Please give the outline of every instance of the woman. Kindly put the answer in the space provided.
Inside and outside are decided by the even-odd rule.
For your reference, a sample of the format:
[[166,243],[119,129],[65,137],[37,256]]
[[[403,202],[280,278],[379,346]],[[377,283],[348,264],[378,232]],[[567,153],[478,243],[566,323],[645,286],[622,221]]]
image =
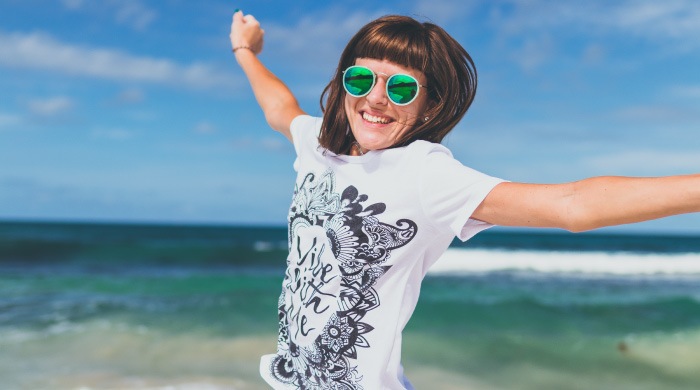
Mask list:
[[279,303],[280,325],[278,351],[261,359],[261,375],[272,387],[282,389],[411,389],[401,367],[401,334],[417,302],[421,282],[428,268],[440,257],[455,236],[465,240],[493,225],[561,228],[578,231],[700,211],[700,175],[653,178],[598,177],[559,185],[540,185],[508,182],[479,173],[457,162],[439,142],[459,122],[471,104],[476,88],[476,72],[469,54],[439,26],[400,16],[387,16],[368,23],[350,41],[341,56],[335,76],[323,92],[326,97],[323,118],[307,117],[287,87],[263,66],[256,56],[263,48],[263,31],[253,16],[235,12],[230,37],[236,59],[244,71],[270,126],[291,140],[298,155],[294,165],[298,173],[289,215],[289,258]]

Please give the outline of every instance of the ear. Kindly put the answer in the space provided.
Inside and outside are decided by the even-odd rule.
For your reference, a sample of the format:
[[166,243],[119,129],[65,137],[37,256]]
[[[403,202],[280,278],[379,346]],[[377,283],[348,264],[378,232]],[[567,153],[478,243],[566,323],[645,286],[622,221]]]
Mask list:
[[425,109],[421,115],[421,119],[425,122],[426,122],[432,118],[434,118],[437,113],[435,110],[436,110],[438,103],[432,99],[427,102]]

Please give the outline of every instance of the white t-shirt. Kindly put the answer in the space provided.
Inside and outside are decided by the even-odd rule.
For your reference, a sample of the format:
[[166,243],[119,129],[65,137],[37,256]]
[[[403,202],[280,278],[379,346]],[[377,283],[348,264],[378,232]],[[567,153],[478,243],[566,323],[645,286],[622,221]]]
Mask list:
[[402,332],[416,305],[422,280],[428,269],[445,251],[455,236],[465,240],[492,225],[469,218],[491,189],[503,180],[482,174],[459,163],[443,145],[418,140],[405,147],[369,152],[362,156],[337,155],[320,147],[317,139],[322,119],[301,115],[292,121],[291,130],[297,155],[294,167],[298,174],[289,215],[289,256],[278,307],[280,323],[277,354],[262,356],[260,368],[262,377],[275,389],[412,389],[400,364]]

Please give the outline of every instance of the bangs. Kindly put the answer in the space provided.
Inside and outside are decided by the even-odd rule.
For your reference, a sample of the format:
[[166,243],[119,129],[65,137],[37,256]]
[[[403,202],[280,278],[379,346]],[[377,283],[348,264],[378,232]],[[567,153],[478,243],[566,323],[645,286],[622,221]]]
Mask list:
[[428,67],[428,46],[422,25],[413,20],[404,20],[399,23],[393,21],[375,26],[372,32],[364,35],[364,39],[355,44],[352,58],[365,58],[390,61],[403,66],[419,70],[425,74]]

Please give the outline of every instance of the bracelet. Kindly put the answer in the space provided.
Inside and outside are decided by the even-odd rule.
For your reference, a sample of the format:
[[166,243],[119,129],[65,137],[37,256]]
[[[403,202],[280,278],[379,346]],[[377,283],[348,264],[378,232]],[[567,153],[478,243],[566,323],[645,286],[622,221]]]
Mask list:
[[232,49],[233,53],[240,49],[247,49],[253,52],[253,50],[250,46],[246,45],[240,45],[242,46],[237,46]]

